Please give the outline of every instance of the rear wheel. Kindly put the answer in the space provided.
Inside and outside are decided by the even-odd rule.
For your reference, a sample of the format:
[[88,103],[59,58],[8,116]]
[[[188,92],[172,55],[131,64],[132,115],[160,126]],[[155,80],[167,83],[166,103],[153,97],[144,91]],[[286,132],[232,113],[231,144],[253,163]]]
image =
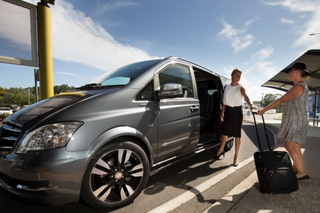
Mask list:
[[131,202],[139,195],[146,185],[148,180],[150,167],[148,159],[143,149],[136,144],[130,141],[119,141],[116,143],[108,145],[97,152],[91,161],[84,175],[81,193],[81,197],[86,203],[94,208],[113,208],[126,205]]

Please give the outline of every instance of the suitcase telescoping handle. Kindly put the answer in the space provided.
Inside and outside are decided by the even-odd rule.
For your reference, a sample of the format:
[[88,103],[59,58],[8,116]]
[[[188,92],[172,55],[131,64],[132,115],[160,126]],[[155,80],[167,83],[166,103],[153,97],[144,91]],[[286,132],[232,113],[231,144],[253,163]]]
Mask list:
[[[254,110],[252,113],[253,115],[255,127],[258,141],[259,147],[260,152],[264,151],[262,150],[262,146],[260,140],[259,134],[258,131],[257,124],[255,116],[256,112]],[[263,123],[265,133],[268,146],[269,151],[272,151],[269,140],[266,127],[264,117],[265,116],[261,115]]]

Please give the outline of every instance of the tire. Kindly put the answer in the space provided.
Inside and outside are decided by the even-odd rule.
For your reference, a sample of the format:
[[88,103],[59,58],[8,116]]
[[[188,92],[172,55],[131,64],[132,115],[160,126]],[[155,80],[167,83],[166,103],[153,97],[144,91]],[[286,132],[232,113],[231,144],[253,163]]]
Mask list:
[[124,206],[132,202],[141,192],[145,187],[148,181],[150,168],[147,156],[141,147],[131,141],[121,140],[113,144],[107,145],[96,153],[95,153],[86,170],[83,180],[81,192],[81,197],[83,201],[91,207],[99,209],[104,208],[116,208]]

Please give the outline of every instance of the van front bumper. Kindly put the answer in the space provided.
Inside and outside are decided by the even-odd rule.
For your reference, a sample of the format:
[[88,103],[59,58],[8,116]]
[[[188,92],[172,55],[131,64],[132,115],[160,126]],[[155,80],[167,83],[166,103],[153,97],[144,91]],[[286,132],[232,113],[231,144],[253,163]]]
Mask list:
[[90,155],[87,151],[79,152],[68,152],[63,148],[50,150],[33,152],[29,152],[24,154],[12,154],[0,155],[0,186],[6,191],[18,197],[32,201],[36,201],[37,204],[41,204],[60,205],[72,202],[76,202],[79,200],[82,180],[88,160]]

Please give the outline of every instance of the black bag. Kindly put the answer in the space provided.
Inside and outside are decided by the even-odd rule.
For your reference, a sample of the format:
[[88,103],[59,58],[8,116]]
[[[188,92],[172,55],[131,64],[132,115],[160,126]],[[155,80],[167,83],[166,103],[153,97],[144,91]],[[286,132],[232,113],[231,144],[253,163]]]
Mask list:
[[266,137],[268,145],[269,151],[263,151],[262,148],[259,136],[255,115],[253,114],[256,131],[259,145],[260,152],[254,152],[254,158],[259,184],[261,193],[271,193],[275,194],[286,193],[290,193],[299,189],[298,182],[294,171],[291,162],[290,158],[287,152],[283,151],[273,151],[270,146],[263,115],[262,116],[263,124]]

